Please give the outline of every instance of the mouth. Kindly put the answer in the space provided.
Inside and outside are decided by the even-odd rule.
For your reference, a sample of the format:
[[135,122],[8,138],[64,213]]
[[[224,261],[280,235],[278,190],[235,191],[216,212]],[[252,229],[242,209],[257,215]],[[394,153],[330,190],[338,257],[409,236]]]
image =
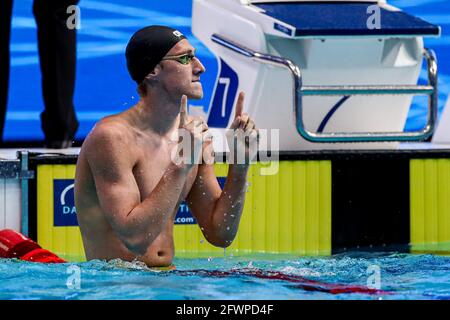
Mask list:
[[192,82],[200,82],[200,79],[195,79],[197,80],[192,80]]

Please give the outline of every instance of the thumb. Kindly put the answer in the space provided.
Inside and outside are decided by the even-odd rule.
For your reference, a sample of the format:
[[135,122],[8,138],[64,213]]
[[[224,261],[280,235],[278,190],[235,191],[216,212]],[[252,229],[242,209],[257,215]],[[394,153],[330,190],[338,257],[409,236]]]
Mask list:
[[180,115],[180,119],[179,126],[180,128],[184,126],[186,124],[187,120],[187,96],[185,95],[183,95],[181,99]]
[[230,126],[230,129],[236,129],[240,126],[239,125],[241,118],[240,116],[237,116],[234,120]]

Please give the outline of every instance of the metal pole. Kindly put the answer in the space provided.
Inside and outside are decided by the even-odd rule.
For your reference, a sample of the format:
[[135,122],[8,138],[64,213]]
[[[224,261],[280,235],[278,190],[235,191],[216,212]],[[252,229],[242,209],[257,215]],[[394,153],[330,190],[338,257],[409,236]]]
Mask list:
[[29,151],[18,151],[17,156],[20,161],[20,172],[19,177],[21,185],[21,233],[28,237],[29,233],[29,198],[28,200],[29,192],[29,184],[28,180],[34,178],[34,172],[28,170],[29,168]]
[[[423,54],[426,59],[428,68],[428,85],[424,86],[414,85],[393,85],[341,86],[302,86],[302,77],[300,68],[290,60],[284,58],[256,52],[218,34],[212,34],[212,41],[233,51],[239,54],[259,62],[286,68],[290,71],[293,78],[294,116],[296,128],[301,137],[312,142],[326,142],[330,143],[345,142],[377,142],[400,141],[418,141],[425,140],[433,134],[437,119],[438,100],[437,75],[437,67],[436,56],[432,50],[425,49]],[[331,133],[319,133],[306,130],[303,120],[303,110],[302,99],[303,95],[386,95],[388,94],[393,95],[420,94],[429,96],[428,113],[428,118],[426,126],[421,131],[407,132],[395,132]]]

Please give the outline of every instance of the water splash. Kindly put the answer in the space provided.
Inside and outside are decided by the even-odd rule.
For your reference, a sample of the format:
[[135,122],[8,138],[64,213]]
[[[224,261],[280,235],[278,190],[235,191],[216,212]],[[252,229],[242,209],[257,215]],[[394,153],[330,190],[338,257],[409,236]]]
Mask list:
[[427,255],[414,255],[394,252],[384,253],[348,253],[324,257],[304,257],[276,254],[234,255],[232,259],[225,254],[230,255],[230,250],[224,250],[224,255],[213,255],[202,258],[175,258],[174,262],[178,272],[156,270],[149,268],[139,261],[129,262],[117,259],[109,262],[97,260],[75,264],[81,268],[81,290],[76,292],[66,289],[67,271],[68,264],[52,265],[25,262],[12,259],[0,259],[0,299],[204,299],[307,299],[380,299],[378,294],[352,293],[340,293],[330,294],[328,285],[323,291],[315,290],[315,283],[303,282],[301,280],[315,281],[332,285],[339,285],[363,287],[367,284],[367,266],[380,265],[382,289],[393,294],[382,295],[382,299],[448,299],[450,295],[450,257]]

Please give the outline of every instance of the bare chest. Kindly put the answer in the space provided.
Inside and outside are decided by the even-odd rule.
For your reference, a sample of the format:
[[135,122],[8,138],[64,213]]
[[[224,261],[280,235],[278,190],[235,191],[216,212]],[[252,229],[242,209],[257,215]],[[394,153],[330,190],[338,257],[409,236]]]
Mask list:
[[[142,202],[156,188],[162,179],[172,162],[170,154],[170,150],[166,150],[164,147],[157,150],[145,150],[141,152],[133,169],[133,174],[139,189]],[[197,165],[189,173],[179,199],[179,201],[184,200],[191,189],[197,174]]]

